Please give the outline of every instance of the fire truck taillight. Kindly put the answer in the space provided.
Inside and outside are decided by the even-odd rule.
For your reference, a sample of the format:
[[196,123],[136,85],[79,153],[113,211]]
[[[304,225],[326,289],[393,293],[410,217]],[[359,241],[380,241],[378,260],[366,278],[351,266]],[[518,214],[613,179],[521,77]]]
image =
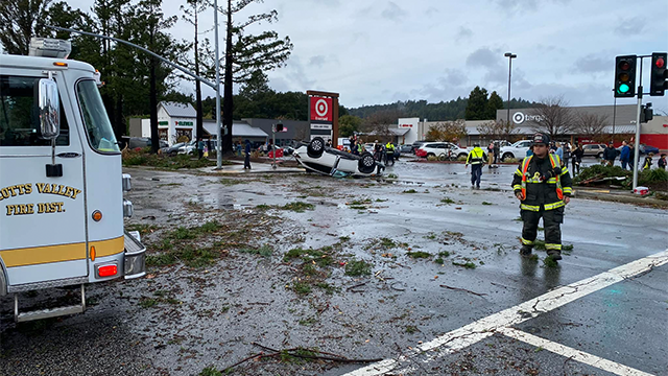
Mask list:
[[117,273],[118,269],[116,264],[111,264],[113,265],[109,265],[97,266],[97,274],[99,278],[115,276]]

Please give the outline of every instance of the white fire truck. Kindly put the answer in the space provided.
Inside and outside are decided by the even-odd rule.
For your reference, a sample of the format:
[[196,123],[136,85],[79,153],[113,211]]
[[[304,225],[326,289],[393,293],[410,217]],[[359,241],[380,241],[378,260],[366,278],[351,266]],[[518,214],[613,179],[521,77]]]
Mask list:
[[[123,191],[130,189],[130,176],[122,174],[120,151],[98,90],[99,76],[90,64],[66,59],[71,49],[69,42],[54,39],[32,38],[30,56],[0,55],[0,296],[13,294],[14,319],[19,322],[78,313],[85,311],[85,284],[106,281],[121,277],[129,279],[145,275],[145,248],[136,237],[124,232],[123,217],[132,215],[132,203],[123,199]],[[81,303],[77,305],[29,311],[20,310],[19,293],[27,291],[80,284]]]

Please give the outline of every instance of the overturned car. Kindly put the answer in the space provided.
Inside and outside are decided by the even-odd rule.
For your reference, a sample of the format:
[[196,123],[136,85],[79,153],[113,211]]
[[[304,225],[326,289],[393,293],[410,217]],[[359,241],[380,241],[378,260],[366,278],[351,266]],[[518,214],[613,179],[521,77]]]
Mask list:
[[356,155],[326,146],[323,138],[319,137],[315,137],[310,143],[301,145],[295,150],[293,154],[295,158],[307,171],[311,171],[333,176],[349,175],[356,176],[365,176],[380,175],[385,168],[383,164],[375,161],[371,153],[367,152],[360,155]]

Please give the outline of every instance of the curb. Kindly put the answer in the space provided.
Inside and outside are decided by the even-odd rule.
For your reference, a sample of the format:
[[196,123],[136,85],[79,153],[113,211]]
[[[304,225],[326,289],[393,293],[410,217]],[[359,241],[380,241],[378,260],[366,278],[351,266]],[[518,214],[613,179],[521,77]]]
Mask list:
[[575,198],[581,198],[598,200],[603,201],[624,203],[656,206],[657,207],[668,208],[668,201],[660,200],[648,197],[638,197],[621,194],[611,194],[607,192],[584,190],[580,188],[574,188],[575,194]]

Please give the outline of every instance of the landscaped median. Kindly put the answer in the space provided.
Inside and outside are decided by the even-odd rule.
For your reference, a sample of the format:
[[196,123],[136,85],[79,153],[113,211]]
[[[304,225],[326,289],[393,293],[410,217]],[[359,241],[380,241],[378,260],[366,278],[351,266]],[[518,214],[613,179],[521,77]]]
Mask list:
[[642,170],[638,173],[638,186],[648,187],[650,194],[643,196],[632,193],[632,187],[633,173],[618,166],[611,166],[595,165],[583,169],[573,180],[576,196],[579,197],[634,204],[640,204],[661,207],[668,207],[668,172],[661,169]]

